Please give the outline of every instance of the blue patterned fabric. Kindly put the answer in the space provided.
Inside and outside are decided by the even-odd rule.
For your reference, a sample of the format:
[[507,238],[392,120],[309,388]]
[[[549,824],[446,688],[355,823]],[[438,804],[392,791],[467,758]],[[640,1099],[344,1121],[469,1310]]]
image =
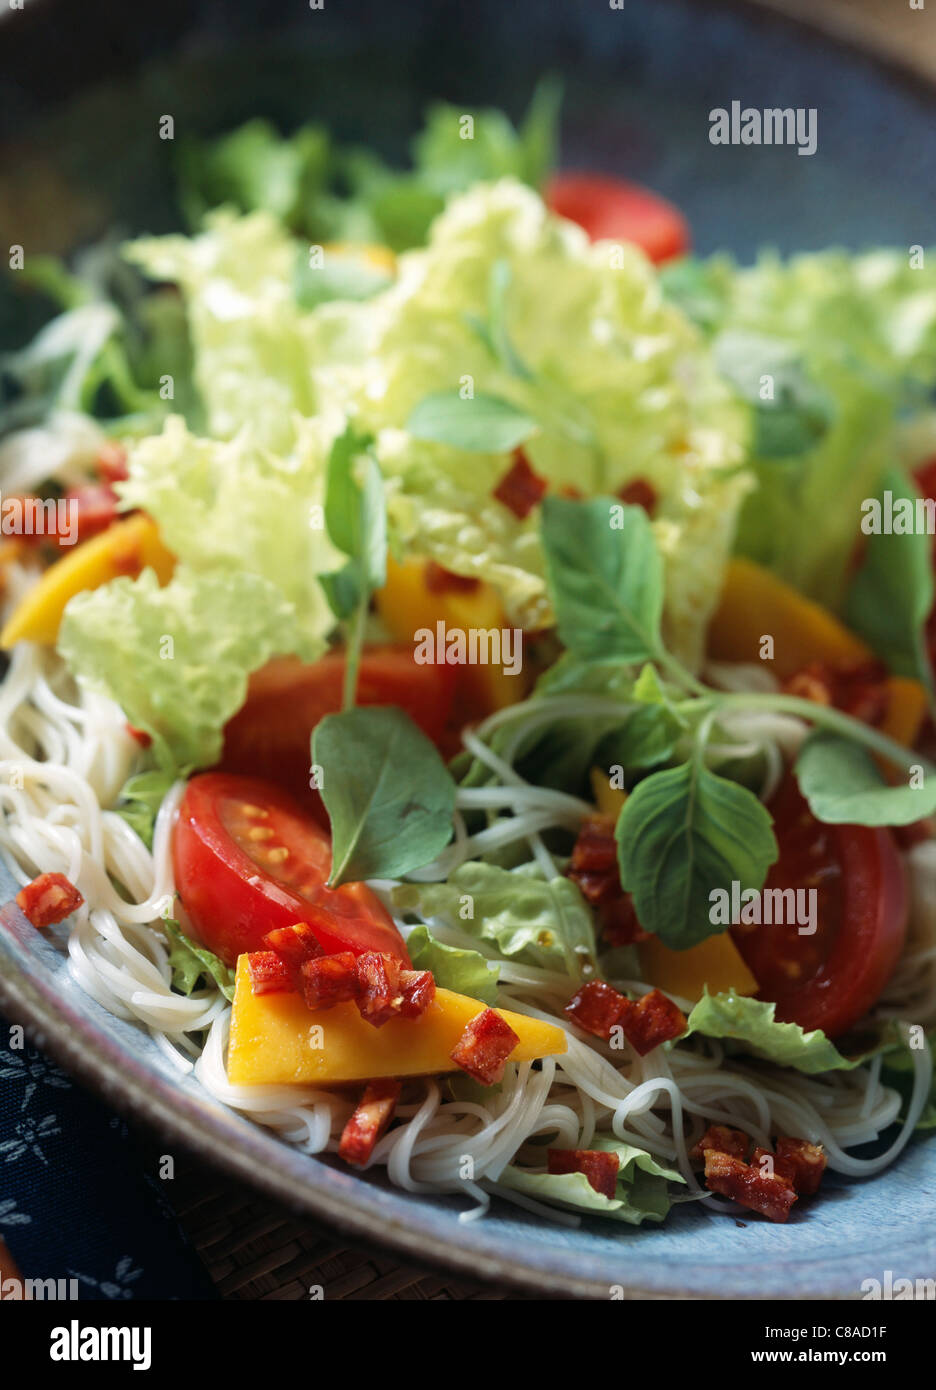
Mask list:
[[0,1237],[6,1243],[24,1279],[76,1280],[80,1300],[210,1299],[218,1297],[205,1270],[181,1229],[171,1203],[172,1182],[159,1176],[159,1153],[144,1145],[135,1132],[34,1049],[14,1046],[19,1033],[0,1022]]

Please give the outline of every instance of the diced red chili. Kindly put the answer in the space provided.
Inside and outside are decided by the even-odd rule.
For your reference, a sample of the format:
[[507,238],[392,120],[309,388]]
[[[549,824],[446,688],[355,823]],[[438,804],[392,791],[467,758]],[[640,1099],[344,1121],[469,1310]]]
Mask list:
[[603,981],[590,981],[579,988],[565,1007],[566,1015],[583,1030],[606,1040],[610,1039],[613,1028],[618,1025],[630,1001],[615,988]]
[[850,667],[836,668],[817,660],[809,664],[788,678],[783,687],[785,691],[820,704],[837,708],[868,724],[879,725],[886,715],[890,700],[886,668],[880,661],[868,661]]
[[624,1035],[639,1055],[643,1056],[661,1044],[681,1036],[688,1026],[686,1017],[674,1002],[659,990],[654,989],[640,998],[635,1004],[625,999],[626,1007],[619,1021]]
[[791,1183],[777,1173],[771,1176],[729,1154],[708,1148],[705,1152],[705,1183],[709,1189],[767,1217],[774,1222],[786,1222],[790,1209],[798,1197]]
[[266,934],[263,939],[263,945],[271,951],[275,952],[292,965],[298,968],[304,961],[313,959],[322,955],[322,950],[312,927],[309,923],[300,922],[289,926],[277,928]]
[[19,890],[15,901],[35,928],[40,929],[59,923],[80,907],[85,902],[80,892],[63,874],[55,872],[42,874]]
[[631,895],[620,892],[598,905],[598,918],[602,936],[611,946],[620,946],[637,944],[648,939],[650,934],[642,929],[638,919]]
[[611,876],[620,889],[618,874],[617,848],[614,836],[614,819],[610,816],[599,813],[583,818],[569,863],[568,876],[575,879],[578,874],[605,874]]
[[704,1153],[706,1149],[716,1150],[740,1159],[746,1159],[751,1143],[750,1138],[740,1130],[721,1125],[710,1125],[697,1143],[690,1151],[690,1159],[696,1162],[704,1163]]
[[519,519],[525,519],[537,504],[541,501],[547,490],[547,483],[531,467],[521,447],[514,450],[512,465],[493,490],[494,497],[506,506]]
[[294,992],[296,988],[295,974],[289,964],[274,951],[267,950],[248,954],[248,968],[250,976],[252,991],[255,995],[287,991]]
[[805,1196],[813,1196],[818,1190],[828,1161],[822,1146],[813,1144],[804,1140],[786,1137],[779,1137],[776,1142],[776,1153],[775,1166],[781,1162],[792,1171],[792,1183],[798,1194]]
[[398,1009],[403,1018],[413,1019],[421,1016],[432,1002],[435,996],[436,988],[434,977],[429,970],[421,971],[403,971],[401,977],[401,987],[402,999]]
[[400,1012],[402,1001],[401,968],[398,961],[386,954],[372,951],[364,953],[357,958],[356,971],[358,984],[357,1001],[362,1017],[378,1029]]
[[359,1103],[343,1130],[339,1146],[339,1156],[348,1163],[357,1166],[363,1166],[367,1164],[379,1139],[386,1130],[392,1118],[401,1090],[401,1081],[387,1078],[373,1081],[368,1084]]
[[109,441],[102,446],[95,461],[95,469],[102,482],[111,484],[121,481],[125,481],[129,476],[128,462],[126,450],[119,444],[114,441]]
[[566,873],[578,886],[586,900],[595,908],[603,937],[613,946],[636,944],[649,936],[640,926],[630,894],[626,894],[621,887],[614,833],[615,822],[613,817],[599,813],[585,818],[581,825]]
[[113,487],[105,483],[83,485],[67,491],[63,497],[67,508],[74,508],[76,515],[75,529],[50,535],[49,539],[61,548],[66,548],[74,544],[83,542],[107,529],[118,517],[118,497]]
[[324,1009],[339,1003],[356,999],[359,989],[355,955],[349,951],[305,960],[300,967],[301,987],[306,1004],[311,1009]]
[[430,559],[426,562],[424,570],[424,581],[426,589],[432,593],[459,592],[472,592],[480,586],[480,580],[474,577],[460,575],[446,569]]
[[560,1175],[575,1172],[583,1172],[593,1190],[610,1199],[614,1199],[619,1168],[619,1161],[616,1154],[602,1151],[589,1150],[551,1149],[547,1151],[548,1174]]
[[626,504],[640,506],[652,517],[658,500],[657,492],[647,480],[641,477],[633,480],[620,489],[617,494],[618,498]]
[[130,736],[144,748],[150,747],[152,743],[152,738],[149,733],[134,726],[130,723],[126,722],[126,729]]
[[470,1021],[450,1056],[459,1067],[483,1085],[493,1085],[502,1079],[507,1060],[519,1042],[518,1035],[495,1010],[488,1008]]

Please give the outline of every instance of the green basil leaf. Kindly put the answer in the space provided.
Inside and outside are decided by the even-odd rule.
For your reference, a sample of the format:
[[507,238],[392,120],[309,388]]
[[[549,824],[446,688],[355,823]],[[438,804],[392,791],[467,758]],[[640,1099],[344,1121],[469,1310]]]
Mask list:
[[491,962],[478,951],[451,946],[436,939],[425,925],[416,925],[407,936],[407,949],[414,969],[431,971],[438,986],[468,996],[476,998],[491,1006],[496,1002],[499,967],[496,962]]
[[330,818],[333,844],[330,887],[371,877],[399,877],[432,861],[450,840],[455,801],[455,784],[433,744],[400,709],[388,706],[352,709],[325,717],[317,726],[312,737],[312,761],[322,768],[322,797]]
[[387,529],[382,476],[371,446],[372,436],[359,434],[350,426],[335,441],[330,452],[327,468],[325,503],[325,520],[329,536],[335,546],[354,562],[362,587],[368,594],[386,582]]
[[[644,509],[601,498],[583,502],[547,496],[542,503],[542,533],[548,582],[556,611],[559,635],[567,648],[580,656],[597,659],[614,657],[627,663],[653,659],[661,650],[660,625],[663,602],[662,562]],[[612,519],[622,522],[612,530]]]
[[728,888],[736,880],[743,889],[761,890],[769,867],[778,856],[769,814],[752,792],[713,773],[696,759],[684,765],[651,774],[629,794],[615,829],[622,886],[632,893],[637,916],[645,930],[655,933],[670,949],[686,949],[725,928],[711,922],[711,891]]
[[216,984],[228,1000],[233,1001],[235,990],[235,972],[221,961],[216,955],[192,940],[183,933],[178,922],[166,916],[161,923],[170,941],[169,962],[172,972],[172,984],[174,989],[187,996],[191,994],[199,981],[206,976]]
[[539,427],[537,421],[526,412],[500,397],[479,392],[471,398],[463,398],[457,390],[432,394],[418,403],[409,416],[406,428],[415,437],[460,448],[471,452],[492,453],[509,452],[529,438]]
[[[808,738],[801,749],[794,768],[800,789],[817,819],[823,823],[880,826],[905,825],[933,814],[936,809],[936,775],[927,774],[917,755],[908,752],[907,781],[892,786],[886,781],[873,758],[861,745],[830,732],[816,732]],[[911,766],[919,770],[911,783]]]
[[[719,335],[714,344],[715,364],[753,411],[754,433],[753,451],[761,457],[776,459],[797,456],[810,450],[822,439],[832,423],[833,408],[828,396],[810,378],[793,347],[779,339],[743,330],[728,330]],[[762,393],[765,376],[772,381],[772,398],[764,399]]]
[[[924,638],[924,625],[933,605],[934,593],[931,554],[931,537],[914,530],[906,534],[870,534],[864,561],[847,595],[845,617],[850,627],[864,639],[894,673],[919,679],[932,690],[933,678]],[[885,474],[882,495],[889,491],[894,499],[917,500],[917,493],[900,469],[891,466]]]

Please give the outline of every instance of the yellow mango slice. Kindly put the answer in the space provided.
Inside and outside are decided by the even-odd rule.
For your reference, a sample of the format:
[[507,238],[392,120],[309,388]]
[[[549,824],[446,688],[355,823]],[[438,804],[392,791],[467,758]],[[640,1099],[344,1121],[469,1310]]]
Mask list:
[[162,585],[169,581],[175,565],[175,557],[163,546],[156,523],[143,514],[137,514],[112,525],[99,535],[77,546],[48,568],[36,586],[24,596],[0,633],[0,647],[8,649],[22,639],[53,646],[56,641],[63,612],[69,600],[77,593],[96,588],[120,576],[136,577],[145,567],[153,567]]
[[[833,668],[854,666],[872,660],[872,651],[828,611],[752,561],[736,556],[729,564],[719,605],[708,631],[708,655],[716,661],[758,663],[762,637],[769,634],[774,638],[774,658],[765,665],[782,682],[813,662],[821,662]],[[890,695],[888,710],[881,725],[882,731],[908,747],[913,744],[919,733],[927,706],[926,692],[920,682],[902,677],[890,677],[887,682]]]
[[595,802],[599,811],[614,818],[615,822],[627,799],[627,791],[611,787],[608,775],[603,769],[596,767],[590,770],[590,782]]
[[[378,1030],[363,1019],[354,1003],[344,1003],[313,1013],[297,993],[253,994],[246,955],[238,958],[228,1060],[228,1077],[233,1084],[299,1083],[328,1086],[385,1077],[403,1077],[458,1071],[450,1056],[468,1023],[487,1007],[480,1001],[439,988],[427,1010],[417,1020],[392,1019]],[[520,1038],[510,1061],[526,1061],[567,1051],[565,1032],[555,1026],[505,1010],[497,1010]]]
[[708,654],[715,661],[756,663],[760,661],[761,638],[768,634],[774,638],[774,658],[766,667],[781,680],[785,680],[810,663],[818,660],[836,666],[856,665],[870,659],[871,653],[865,644],[819,604],[802,596],[793,588],[756,563],[736,556],[729,563],[721,599],[708,629]]
[[706,984],[711,994],[732,989],[738,994],[748,996],[757,993],[759,987],[729,935],[725,932],[708,938],[694,947],[681,951],[670,950],[655,936],[637,946],[642,976],[648,983],[667,992],[695,1001],[701,998]]
[[[388,555],[386,585],[375,595],[377,611],[395,640],[410,643],[417,630],[425,628],[435,633],[437,622],[441,620],[450,632],[486,629],[504,629],[510,627],[500,599],[493,587],[483,582],[468,591],[455,588],[433,592],[425,583],[426,561],[420,558],[409,559],[401,564]],[[460,668],[460,684],[474,708],[472,712],[485,714],[522,700],[528,692],[531,680],[523,669],[514,675],[508,674],[502,664],[467,664]]]

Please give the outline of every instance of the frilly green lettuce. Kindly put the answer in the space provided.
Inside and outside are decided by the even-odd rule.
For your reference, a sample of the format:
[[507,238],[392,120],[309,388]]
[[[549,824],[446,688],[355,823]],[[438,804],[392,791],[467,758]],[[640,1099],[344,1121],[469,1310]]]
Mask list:
[[755,446],[753,461],[759,486],[746,500],[738,528],[738,549],[771,568],[803,592],[836,608],[842,600],[863,498],[875,495],[882,472],[897,452],[896,425],[902,410],[919,405],[936,380],[936,274],[931,250],[917,266],[906,251],[878,250],[858,255],[837,250],[799,255],[785,261],[774,254],[763,254],[752,268],[739,268],[728,258],[683,263],[663,273],[668,292],[712,337],[716,358],[746,337],[751,345],[745,367],[755,385],[758,372],[771,372],[770,362],[788,353],[799,375],[801,412],[806,422],[824,398],[829,417],[813,443],[787,458],[769,457]]
[[81,682],[117,701],[131,724],[151,736],[153,754],[160,768],[183,772],[216,762],[221,754],[224,725],[245,700],[248,675],[275,655],[297,651],[296,613],[277,588],[262,577],[239,570],[197,573],[180,565],[170,583],[161,588],[153,570],[145,570],[135,581],[125,577],[74,597],[65,610],[57,649]]
[[333,620],[317,576],[335,567],[341,558],[326,536],[323,512],[325,466],[330,445],[329,428],[321,418],[294,421],[294,448],[282,457],[254,444],[249,427],[231,441],[221,441],[192,435],[179,417],[170,417],[161,434],[147,438],[129,451],[129,480],[119,486],[124,505],[143,508],[156,520],[166,545],[191,569],[254,573],[274,585],[295,616],[297,645],[290,649],[311,660],[322,652]]
[[274,217],[262,211],[240,217],[226,208],[206,216],[203,233],[194,237],[174,235],[136,240],[125,247],[125,255],[154,279],[177,282],[184,294],[195,357],[195,379],[205,407],[209,433],[226,440],[248,424],[258,445],[286,451],[292,444],[295,414],[313,415],[315,402],[303,329],[303,314],[295,300],[292,277],[298,248]]
[[[719,380],[697,332],[663,297],[655,272],[639,250],[630,245],[590,244],[581,229],[550,214],[534,191],[507,178],[455,197],[433,225],[427,248],[401,256],[397,283],[365,305],[328,305],[313,315],[306,332],[320,399],[342,400],[377,437],[377,451],[388,485],[390,515],[406,545],[455,571],[489,580],[500,590],[511,618],[533,628],[551,622],[535,515],[521,522],[491,494],[512,461],[508,454],[481,454],[413,438],[405,429],[411,412],[427,395],[466,387],[500,396],[538,416],[544,426],[524,447],[532,465],[554,487],[611,493],[638,476],[650,482],[659,496],[654,529],[666,562],[666,627],[669,646],[694,664],[700,657],[704,627],[717,596],[747,478],[742,472],[745,415]],[[506,323],[516,354],[535,374],[536,382],[523,381],[495,359],[470,319],[484,319],[494,267],[507,267]]]

